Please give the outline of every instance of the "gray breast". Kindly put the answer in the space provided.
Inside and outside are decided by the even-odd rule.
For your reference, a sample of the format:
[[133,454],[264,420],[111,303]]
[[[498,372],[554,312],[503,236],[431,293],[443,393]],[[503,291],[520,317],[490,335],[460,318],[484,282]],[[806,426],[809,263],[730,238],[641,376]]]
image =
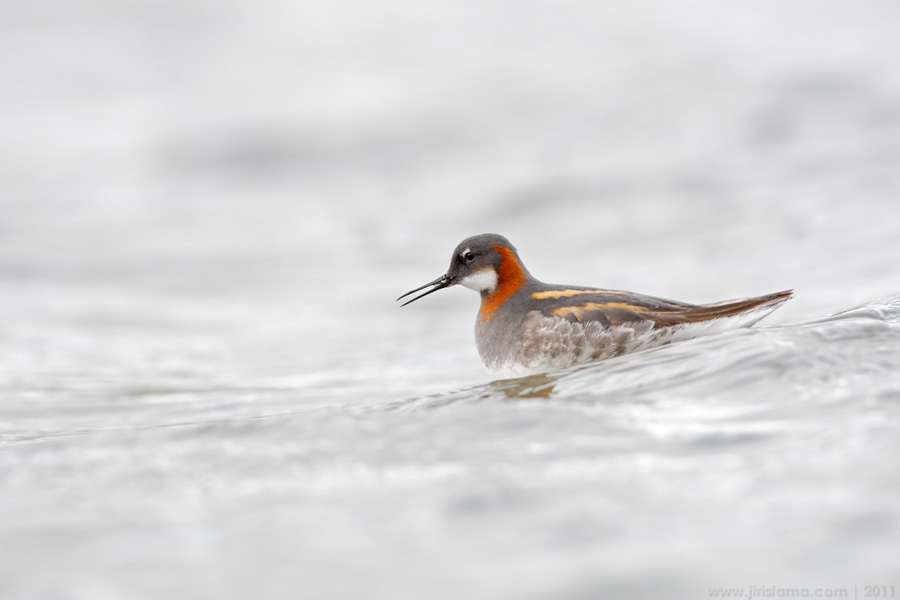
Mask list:
[[543,316],[539,311],[530,311],[517,321],[503,318],[499,315],[487,321],[477,320],[476,325],[476,341],[479,353],[486,367],[496,376],[513,377],[569,367],[578,364],[601,360],[631,351],[652,341],[654,337],[653,323],[648,321],[620,326],[610,326],[597,322],[573,322],[555,317]]

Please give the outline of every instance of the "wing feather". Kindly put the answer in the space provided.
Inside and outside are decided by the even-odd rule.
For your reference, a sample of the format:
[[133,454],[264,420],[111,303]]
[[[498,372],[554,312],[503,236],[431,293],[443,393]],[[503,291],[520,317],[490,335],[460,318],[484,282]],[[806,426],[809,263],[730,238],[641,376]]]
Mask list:
[[790,298],[793,294],[792,289],[762,296],[725,301],[712,304],[698,305],[679,303],[663,299],[621,292],[586,293],[562,300],[550,301],[542,312],[560,317],[572,322],[595,322],[613,326],[633,324],[645,321],[651,321],[658,326],[668,326],[699,322],[734,316],[749,312],[768,308],[773,309]]

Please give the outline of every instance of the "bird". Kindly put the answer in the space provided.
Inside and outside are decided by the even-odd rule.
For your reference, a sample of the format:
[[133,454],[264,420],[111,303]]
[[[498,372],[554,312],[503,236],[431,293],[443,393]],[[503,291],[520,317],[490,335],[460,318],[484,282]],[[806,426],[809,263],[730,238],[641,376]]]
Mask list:
[[477,350],[489,374],[495,379],[511,379],[555,371],[628,353],[717,332],[751,326],[769,314],[793,296],[793,290],[708,304],[693,304],[623,291],[544,283],[533,277],[523,263],[516,248],[501,234],[487,233],[470,237],[459,243],[453,252],[449,269],[444,275],[399,297],[398,301],[424,289],[431,288],[400,306],[404,306],[435,292],[458,284],[481,294],[481,304],[476,318],[475,335]]

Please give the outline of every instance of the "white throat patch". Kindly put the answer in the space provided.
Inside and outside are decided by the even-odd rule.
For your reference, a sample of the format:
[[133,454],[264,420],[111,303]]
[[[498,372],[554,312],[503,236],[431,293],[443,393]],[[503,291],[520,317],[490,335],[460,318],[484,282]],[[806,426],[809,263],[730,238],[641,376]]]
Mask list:
[[464,278],[459,281],[460,285],[479,292],[492,291],[497,288],[498,277],[496,271],[493,267],[487,267],[473,273]]

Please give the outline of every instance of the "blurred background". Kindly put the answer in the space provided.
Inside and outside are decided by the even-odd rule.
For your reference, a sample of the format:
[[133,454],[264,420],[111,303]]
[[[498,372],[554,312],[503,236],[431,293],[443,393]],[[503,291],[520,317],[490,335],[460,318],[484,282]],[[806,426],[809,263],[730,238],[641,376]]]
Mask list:
[[[443,450],[471,444],[469,423],[370,421],[356,410],[487,382],[471,337],[477,297],[457,287],[400,310],[393,298],[444,273],[455,245],[466,236],[493,231],[510,237],[533,274],[544,281],[620,289],[700,303],[796,288],[796,297],[767,321],[786,323],[808,320],[897,294],[900,289],[900,5],[886,0],[764,2],[447,2],[113,1],[5,0],[0,8],[0,387],[1,590],[7,598],[297,597],[300,591],[356,595],[385,585],[385,598],[471,593],[450,564],[489,579],[488,557],[505,556],[496,573],[532,572],[519,583],[495,582],[488,597],[520,597],[563,589],[562,597],[590,597],[598,590],[636,590],[597,571],[611,562],[634,579],[671,574],[650,538],[627,538],[605,546],[603,526],[579,538],[577,519],[560,527],[554,519],[591,511],[560,493],[540,510],[522,509],[515,494],[460,501],[451,482],[483,453],[455,462],[410,431],[458,427]],[[560,538],[517,538],[517,527],[543,519]],[[471,505],[498,508],[484,523],[454,520]],[[809,540],[798,533],[794,546],[762,567],[794,561]],[[515,425],[479,415],[487,438]],[[554,563],[574,589],[536,574]],[[684,548],[683,530],[666,520],[671,548]],[[407,462],[431,452],[435,461],[417,471]],[[510,510],[516,515],[499,531],[487,526]],[[452,512],[413,509],[449,502]],[[378,452],[353,440],[376,436]],[[829,561],[819,561],[809,572],[828,572]]]

